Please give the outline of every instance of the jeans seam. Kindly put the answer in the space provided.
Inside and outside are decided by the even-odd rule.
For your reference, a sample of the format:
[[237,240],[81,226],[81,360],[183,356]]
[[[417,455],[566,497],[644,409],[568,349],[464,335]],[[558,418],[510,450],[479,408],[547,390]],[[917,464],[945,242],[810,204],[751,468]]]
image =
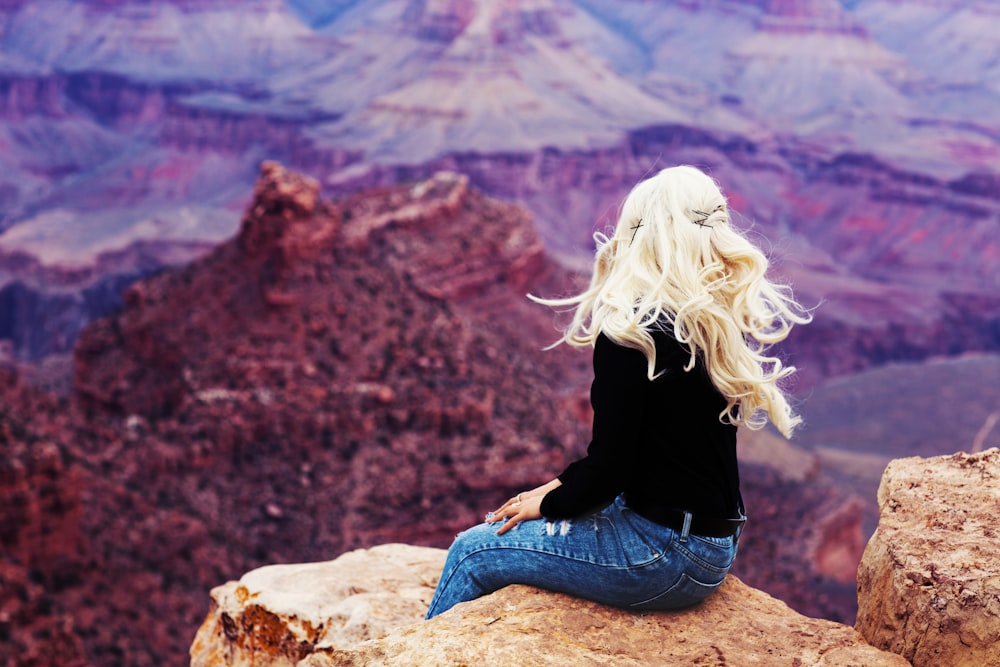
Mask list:
[[[497,545],[481,547],[469,552],[460,559],[456,565],[456,568],[468,558],[476,554],[488,551],[499,550],[514,550],[540,554],[554,556],[574,562],[585,563],[594,566],[617,570],[626,570],[633,569],[640,566],[628,564],[624,565],[616,564],[610,564],[588,559],[579,558],[555,551],[551,551],[529,547],[514,545]],[[662,553],[657,555],[662,558]]]
[[662,590],[658,593],[645,599],[628,605],[628,608],[635,609],[648,604],[653,601],[661,598],[669,592],[673,591],[683,582],[685,577],[689,580],[700,586],[714,590],[721,586],[721,582],[712,584],[704,582],[686,572],[682,572],[680,576],[676,582]]

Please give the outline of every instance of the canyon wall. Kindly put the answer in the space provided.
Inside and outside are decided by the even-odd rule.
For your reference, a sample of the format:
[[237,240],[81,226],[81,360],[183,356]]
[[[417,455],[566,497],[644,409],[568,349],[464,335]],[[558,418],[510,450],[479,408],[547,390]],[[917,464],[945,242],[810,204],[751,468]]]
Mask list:
[[[0,140],[8,149],[0,158],[0,324],[16,358],[29,362],[73,344],[81,321],[120,307],[117,287],[158,267],[174,265],[184,244],[216,245],[235,234],[257,166],[265,158],[280,160],[317,178],[327,195],[428,177],[441,169],[466,174],[478,190],[527,206],[547,251],[567,266],[585,266],[593,231],[606,225],[630,186],[660,166],[680,162],[700,164],[717,175],[746,221],[771,240],[778,269],[810,304],[824,303],[819,323],[795,343],[804,385],[889,362],[998,349],[998,281],[996,141],[989,60],[974,50],[944,69],[925,56],[967,39],[990,10],[984,4],[924,3],[905,10],[888,0],[851,4],[832,2],[765,3],[730,0],[657,6],[630,0],[543,1],[494,8],[478,2],[381,4],[382,9],[324,8],[301,2],[208,3],[54,2],[32,9],[19,2],[2,6],[0,47],[9,64],[0,75]],[[51,274],[67,266],[93,268],[110,288],[93,308],[87,282],[57,284]],[[6,269],[18,252],[38,259],[39,270],[16,275]],[[713,33],[718,49],[693,58],[690,45]],[[926,40],[923,24],[938,24],[949,39]],[[958,105],[950,92],[957,78],[970,89]],[[895,17],[909,39],[888,28],[887,16]],[[26,35],[45,33],[44,49]]]

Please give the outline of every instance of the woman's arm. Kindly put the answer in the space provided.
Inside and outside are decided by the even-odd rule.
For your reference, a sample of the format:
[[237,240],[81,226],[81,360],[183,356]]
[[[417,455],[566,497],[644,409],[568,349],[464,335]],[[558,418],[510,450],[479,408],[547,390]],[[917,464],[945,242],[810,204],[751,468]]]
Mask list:
[[602,334],[597,341],[594,352],[594,380],[591,390],[591,400],[594,411],[593,432],[586,456],[572,463],[559,475],[562,485],[544,497],[544,516],[548,518],[572,518],[606,506],[624,489],[630,466],[635,465],[635,452],[641,445],[643,427],[646,419],[648,384],[646,359],[641,351],[617,345]]

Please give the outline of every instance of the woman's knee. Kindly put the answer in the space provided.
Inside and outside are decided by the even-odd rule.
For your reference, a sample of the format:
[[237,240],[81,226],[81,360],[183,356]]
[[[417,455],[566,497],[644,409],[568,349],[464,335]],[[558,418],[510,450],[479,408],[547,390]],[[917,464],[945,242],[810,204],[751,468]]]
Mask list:
[[449,550],[458,554],[466,555],[480,550],[487,549],[497,546],[501,538],[496,535],[496,528],[489,524],[482,523],[474,526],[459,533],[454,540]]

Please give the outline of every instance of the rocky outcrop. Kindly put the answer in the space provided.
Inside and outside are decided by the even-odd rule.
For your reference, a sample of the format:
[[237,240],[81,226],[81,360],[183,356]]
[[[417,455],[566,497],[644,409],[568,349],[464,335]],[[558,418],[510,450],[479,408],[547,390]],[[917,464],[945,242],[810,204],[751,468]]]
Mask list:
[[[714,164],[721,183],[739,183],[747,171],[760,181],[761,190],[754,193],[726,190],[734,205],[747,220],[771,221],[786,215],[795,221],[795,237],[774,254],[776,272],[795,287],[796,295],[806,305],[822,304],[813,323],[796,331],[783,346],[797,365],[796,386],[801,391],[832,377],[848,375],[895,361],[917,362],[936,356],[996,350],[1000,310],[993,270],[998,254],[994,225],[997,203],[966,193],[946,191],[942,181],[897,168],[866,154],[849,154],[827,159],[799,155],[780,157],[761,155],[761,147],[742,137],[676,125],[665,125],[634,130],[618,147],[576,151],[551,148],[533,153],[490,155],[469,152],[444,156],[418,166],[374,166],[341,183],[327,185],[338,191],[380,186],[445,170],[467,174],[472,188],[522,203],[534,213],[545,247],[561,256],[579,257],[592,247],[591,233],[612,223],[623,195],[654,164],[681,162]],[[962,271],[935,278],[941,247],[951,248]],[[786,234],[761,225],[762,234],[773,242]],[[782,201],[758,196],[764,190]],[[796,208],[805,207],[811,213],[803,217]],[[964,221],[956,227],[956,210]]]
[[715,595],[698,607],[681,612],[638,614],[524,586],[513,586],[455,608],[430,621],[421,621],[444,561],[444,550],[393,544],[351,552],[332,562],[264,567],[212,591],[213,607],[191,646],[192,667],[320,667],[374,665],[410,666],[480,664],[515,665],[593,665],[708,664],[719,666],[850,665],[906,667],[906,660],[868,645],[850,626],[801,616],[781,602],[731,576]]
[[388,544],[349,552],[331,562],[267,566],[246,574],[237,582],[231,582],[212,590],[213,608],[200,629],[191,649],[192,667],[227,665],[292,665],[318,650],[353,647],[365,641],[382,638],[394,629],[422,619],[443,566],[445,552],[441,549],[397,544]]
[[273,282],[280,280],[297,261],[316,259],[321,251],[340,230],[339,211],[320,200],[318,184],[313,179],[285,169],[277,163],[268,161],[261,164],[261,177],[256,184],[253,201],[243,220],[236,242],[247,261],[245,268],[263,274]]
[[[272,562],[327,559],[354,548],[396,540],[440,546],[480,515],[483,503],[540,482],[539,476],[565,465],[564,448],[584,441],[584,424],[551,393],[553,386],[575,386],[574,373],[586,371],[587,356],[539,349],[554,336],[549,312],[526,301],[524,292],[558,293],[547,277],[553,270],[522,262],[539,245],[526,211],[482,196],[451,175],[329,202],[319,199],[315,182],[267,163],[238,236],[190,265],[160,273],[129,288],[123,310],[91,326],[76,349],[77,386],[66,400],[44,397],[9,374],[0,375],[0,655],[16,667],[78,664],[64,657],[71,647],[94,664],[180,665],[203,609],[204,591],[230,576]],[[442,259],[460,256],[476,272],[445,274]],[[438,267],[436,283],[423,282],[429,266]]]
[[884,474],[877,494],[881,513],[878,527],[866,549],[858,573],[859,612],[856,627],[871,644],[901,654],[916,667],[1000,665],[1000,579],[998,575],[997,516],[1000,506],[1000,448],[981,452],[947,457],[898,459],[890,463]]
[[[86,491],[85,476],[79,466],[72,462],[59,445],[58,426],[50,422],[39,428],[35,418],[61,406],[49,398],[24,390],[18,379],[0,366],[0,657],[0,664],[36,665],[57,664],[82,666],[84,651],[74,615],[58,608],[52,591],[65,585],[78,572],[80,555],[90,547],[80,525]],[[8,655],[17,655],[20,662],[12,663],[7,660]]]
[[455,608],[430,621],[421,621],[443,563],[445,551],[392,544],[351,552],[331,562],[263,567],[212,591],[212,608],[191,646],[192,667],[332,667],[336,665],[515,664],[605,664],[612,655],[616,664],[819,665],[979,666],[1000,664],[1000,580],[997,569],[995,514],[1000,505],[1000,448],[945,457],[897,459],[886,468],[879,491],[880,523],[867,548],[858,573],[859,616],[855,630],[838,623],[805,617],[731,575],[718,593],[696,608],[672,613],[636,614],[524,586],[513,586]]

